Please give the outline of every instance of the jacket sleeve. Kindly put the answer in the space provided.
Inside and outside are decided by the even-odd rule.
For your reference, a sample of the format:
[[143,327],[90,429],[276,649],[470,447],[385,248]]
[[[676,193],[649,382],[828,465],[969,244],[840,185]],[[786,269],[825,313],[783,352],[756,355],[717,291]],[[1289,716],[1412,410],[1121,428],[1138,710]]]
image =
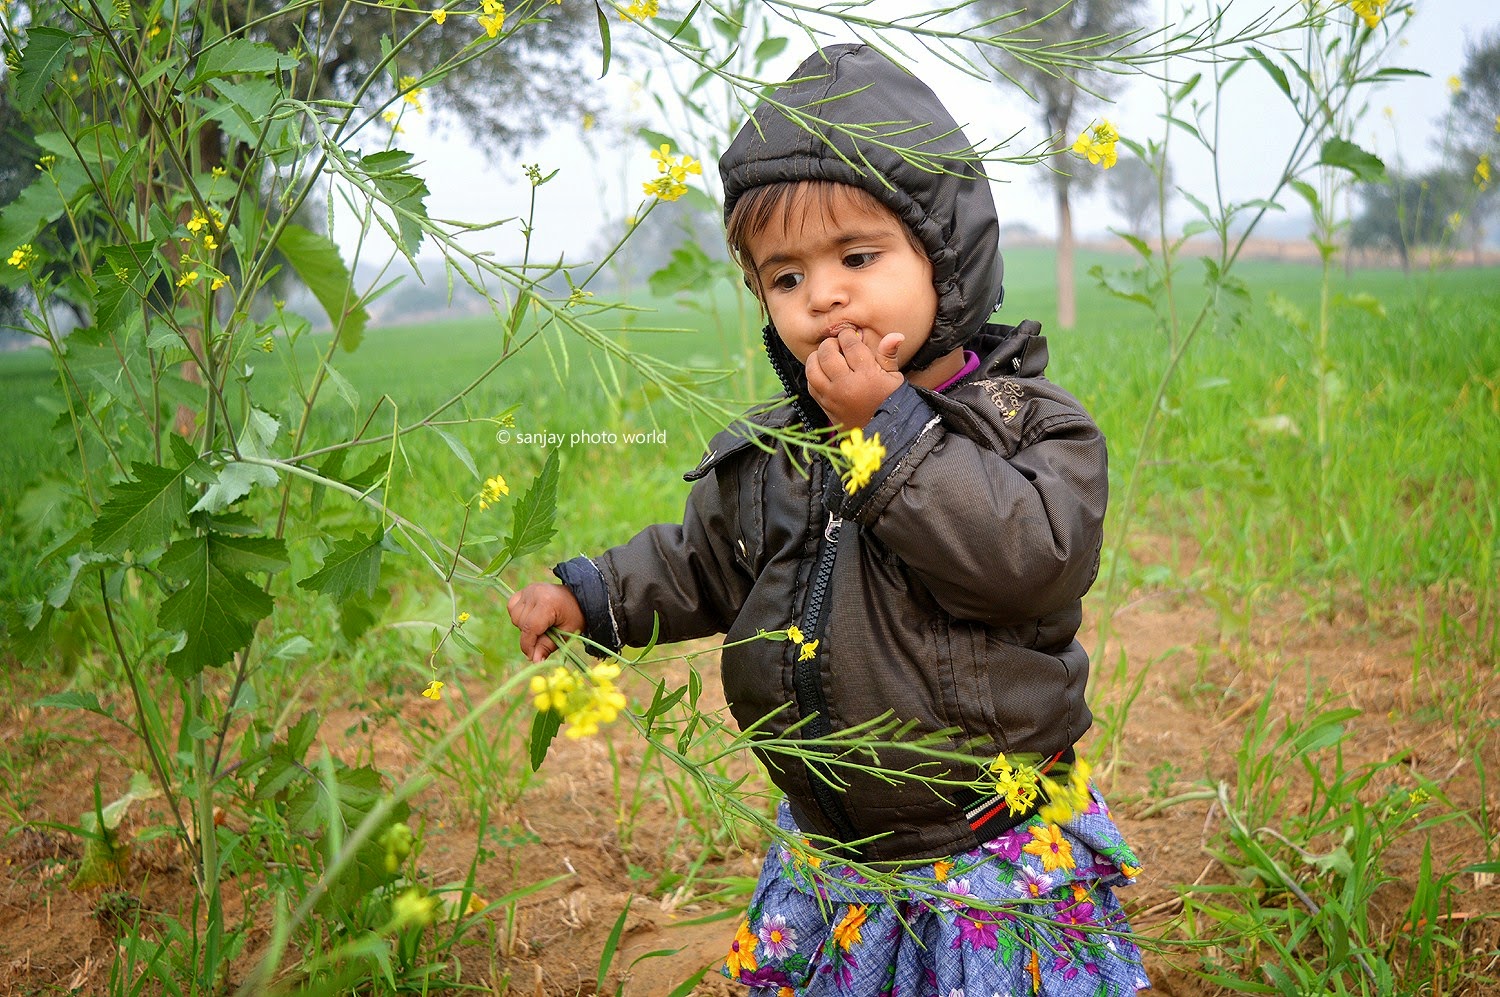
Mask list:
[[580,557],[556,566],[553,571],[577,598],[586,618],[585,636],[612,651],[649,644],[654,632],[661,643],[672,642],[725,632],[735,618],[753,580],[734,557],[736,511],[731,504],[735,491],[733,469],[721,466],[696,482],[690,493],[682,523],[650,525],[626,543],[592,558]]
[[965,433],[955,432],[918,391],[908,384],[895,391],[865,428],[866,437],[878,432],[887,453],[870,483],[842,500],[840,514],[869,530],[923,581],[937,601],[953,616],[994,626],[1009,626],[1046,615],[1082,597],[1097,575],[1107,497],[1107,457],[1103,434],[1079,407],[1053,386],[1027,394],[1007,409],[982,396],[979,415]]

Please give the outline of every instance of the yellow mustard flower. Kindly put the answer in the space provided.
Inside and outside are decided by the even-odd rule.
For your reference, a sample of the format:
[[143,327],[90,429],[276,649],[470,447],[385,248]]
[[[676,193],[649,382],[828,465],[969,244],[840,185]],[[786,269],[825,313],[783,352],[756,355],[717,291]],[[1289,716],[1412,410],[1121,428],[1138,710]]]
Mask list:
[[461,625],[467,622],[470,618],[470,614],[467,612],[460,612],[457,617],[457,623]]
[[600,725],[613,722],[627,705],[625,697],[612,682],[620,673],[619,667],[608,662],[594,665],[584,676],[565,666],[555,667],[549,676],[533,676],[530,685],[534,706],[540,712],[550,711],[560,714],[567,726],[564,732],[569,738],[577,739],[597,733]]
[[1473,177],[1473,182],[1476,188],[1482,192],[1489,188],[1492,178],[1490,157],[1488,153],[1483,153],[1479,159]]
[[489,905],[489,901],[474,892],[470,897],[465,913],[469,916],[482,914]]
[[485,510],[499,501],[502,496],[508,496],[510,491],[507,483],[501,474],[486,478],[482,488],[479,503],[481,510]]
[[1458,212],[1453,212],[1448,216],[1447,221],[1449,228],[1456,231],[1462,226],[1464,219],[1462,213]]
[[1053,823],[1046,823],[1031,828],[1033,840],[1022,847],[1023,851],[1037,856],[1041,861],[1045,871],[1051,872],[1060,869],[1071,869],[1075,866],[1070,842],[1063,836],[1059,827]]
[[441,692],[445,685],[442,681],[433,679],[421,693],[423,697],[436,701],[441,700],[442,696]]
[[1390,0],[1348,0],[1348,4],[1355,14],[1361,18],[1367,27],[1372,28],[1376,27],[1385,15],[1385,10]]
[[260,349],[267,354],[274,352],[275,348],[275,340],[274,336],[268,335],[260,342]]
[[846,952],[854,945],[859,943],[862,939],[862,927],[867,919],[868,911],[867,905],[853,904],[849,909],[834,930],[834,938],[837,944]]
[[658,178],[643,184],[644,193],[666,201],[675,201],[688,191],[686,179],[689,175],[702,175],[701,163],[689,156],[674,157],[669,144],[663,144],[650,154],[657,164]]
[[210,221],[208,217],[204,215],[195,213],[190,218],[186,224],[188,231],[195,235],[206,228],[210,225]]
[[394,134],[404,134],[404,128],[399,123],[399,115],[394,111],[388,110],[382,113],[383,120],[391,127]]
[[1092,165],[1100,165],[1105,169],[1113,168],[1117,161],[1116,144],[1119,138],[1118,132],[1108,120],[1102,120],[1083,131],[1072,146],[1072,151],[1087,158]]
[[219,275],[212,278],[210,285],[210,290],[217,291],[227,285],[228,280],[224,275]]
[[11,253],[7,260],[8,265],[24,271],[29,269],[37,262],[37,256],[31,243],[27,243],[19,246]]
[[227,168],[220,166],[216,166],[211,169],[211,175],[216,178],[222,178],[227,176]]
[[427,894],[420,887],[412,886],[405,890],[395,898],[391,906],[393,925],[398,928],[404,928],[410,926],[425,926],[434,922],[440,901],[437,896]]
[[1429,802],[1431,798],[1429,793],[1423,788],[1420,787],[1409,792],[1408,797],[1408,803],[1413,806],[1420,806]]
[[634,0],[627,6],[619,9],[623,19],[642,20],[659,16],[659,0]]
[[488,38],[496,38],[504,26],[506,15],[506,9],[504,3],[493,0],[483,0],[481,13],[478,19],[479,23],[485,30]]
[[41,157],[36,165],[36,169],[43,172],[50,172],[57,162],[57,157],[52,154],[46,154]]
[[846,491],[851,494],[868,484],[884,459],[886,452],[877,433],[866,439],[861,428],[855,427],[839,445],[839,450],[848,466],[842,474]]
[[804,641],[804,637],[798,626],[792,625],[786,630],[787,639],[796,644],[802,644]]
[[415,77],[409,76],[401,76],[398,81],[398,89],[402,94],[402,99],[408,104],[416,108],[418,113],[424,113],[424,108],[422,102],[422,95],[425,89],[414,87],[417,81]]
[[439,25],[443,25],[446,20],[448,11],[444,8],[438,8],[431,12],[432,19]]
[[993,792],[1005,802],[1011,814],[1020,815],[1035,805],[1038,796],[1040,774],[1034,766],[1024,764],[1012,765],[1003,754],[999,754],[990,766],[990,773],[994,780]]
[[181,275],[176,282],[176,287],[181,288],[191,286],[199,280],[200,276],[196,270],[191,270]]
[[1451,94],[1456,95],[1462,92],[1463,88],[1463,81],[1458,75],[1451,75],[1447,80],[1447,86]]
[[813,640],[802,644],[800,653],[797,660],[800,661],[808,661],[814,659],[816,656],[819,640]]

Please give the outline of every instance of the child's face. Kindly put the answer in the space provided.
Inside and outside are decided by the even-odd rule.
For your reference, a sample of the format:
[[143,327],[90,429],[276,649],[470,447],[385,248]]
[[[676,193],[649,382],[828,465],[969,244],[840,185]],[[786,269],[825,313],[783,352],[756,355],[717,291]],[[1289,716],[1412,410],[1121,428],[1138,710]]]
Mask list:
[[762,230],[748,237],[745,247],[771,320],[784,343],[798,360],[804,363],[824,339],[836,338],[846,328],[855,329],[872,351],[884,336],[897,332],[905,336],[896,356],[902,368],[931,335],[938,302],[930,260],[913,246],[901,221],[881,204],[845,196],[831,200],[806,197],[804,210],[772,219]]

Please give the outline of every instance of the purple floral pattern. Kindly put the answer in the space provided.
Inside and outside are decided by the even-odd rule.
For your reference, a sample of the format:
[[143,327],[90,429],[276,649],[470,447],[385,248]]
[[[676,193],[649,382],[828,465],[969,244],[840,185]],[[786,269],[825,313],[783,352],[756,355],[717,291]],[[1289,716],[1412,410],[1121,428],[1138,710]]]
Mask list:
[[[1139,871],[1138,861],[1113,824],[1103,798],[1094,789],[1092,806],[1059,827],[1035,817],[976,849],[904,873],[911,886],[887,893],[875,890],[852,869],[785,846],[772,848],[723,973],[749,988],[749,997],[943,997],[1005,994],[1062,997],[1126,997],[1150,986],[1113,887],[1129,884]],[[800,834],[783,803],[777,821],[794,839]]]

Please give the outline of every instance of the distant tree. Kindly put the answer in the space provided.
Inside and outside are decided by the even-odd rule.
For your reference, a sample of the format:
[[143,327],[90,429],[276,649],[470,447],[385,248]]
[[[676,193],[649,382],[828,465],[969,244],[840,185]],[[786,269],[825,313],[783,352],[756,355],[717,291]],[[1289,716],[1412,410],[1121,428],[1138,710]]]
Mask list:
[[1362,184],[1356,191],[1362,206],[1349,227],[1349,241],[1352,248],[1387,248],[1397,252],[1404,270],[1410,271],[1410,253],[1413,248],[1453,243],[1454,235],[1470,223],[1473,191],[1468,175],[1438,166],[1418,175],[1391,174],[1385,183]]
[[1163,191],[1169,203],[1174,193],[1174,181],[1170,161],[1164,164],[1165,175],[1160,182],[1151,164],[1137,156],[1131,155],[1120,159],[1104,178],[1112,197],[1114,206],[1124,219],[1126,228],[1131,234],[1144,238],[1153,220],[1159,217]]
[[[1096,43],[1100,52],[1119,48],[1121,38],[1134,37],[1141,27],[1145,0],[1047,0],[1043,5],[1026,0],[979,0],[974,10],[985,18],[1014,13],[1016,17],[1003,23],[1008,31],[1013,25],[1018,36],[1038,45],[1078,52]],[[1060,76],[1055,68],[1002,53],[994,64],[1000,86],[1020,85],[1035,99],[1037,115],[1049,138],[1051,150],[1067,150],[1082,129],[1089,124],[1088,109],[1101,105],[1118,86],[1120,78],[1097,69],[1079,68]],[[1076,313],[1071,195],[1081,178],[1093,179],[1086,163],[1083,171],[1071,168],[1076,164],[1059,162],[1050,175],[1057,216],[1057,247],[1058,323],[1064,329],[1075,325]]]
[[1450,97],[1448,133],[1452,136],[1450,169],[1467,174],[1472,188],[1472,198],[1463,213],[1463,231],[1478,260],[1488,224],[1500,211],[1500,198],[1495,189],[1495,180],[1500,178],[1500,26],[1465,44],[1465,63],[1459,75],[1460,86]]
[[1496,26],[1475,41],[1465,42],[1465,64],[1458,76],[1462,86],[1450,99],[1450,117],[1452,133],[1459,148],[1472,153],[1500,150],[1500,26]]

